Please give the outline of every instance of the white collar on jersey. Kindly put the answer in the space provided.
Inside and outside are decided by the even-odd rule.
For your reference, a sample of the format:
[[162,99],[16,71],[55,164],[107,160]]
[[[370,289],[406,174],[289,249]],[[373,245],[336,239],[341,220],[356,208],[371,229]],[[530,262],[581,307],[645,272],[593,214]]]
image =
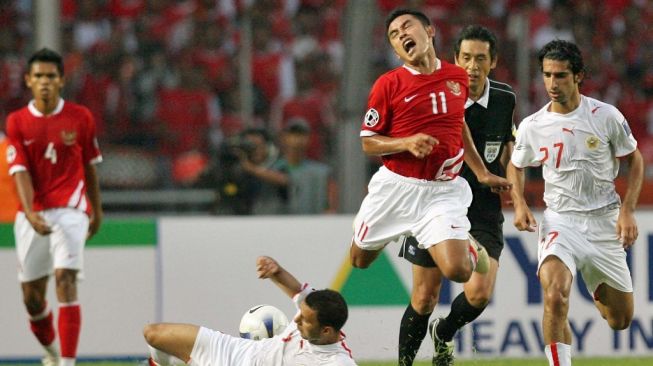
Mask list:
[[[38,110],[35,106],[35,101],[33,98],[28,104],[28,108],[32,115],[36,117],[44,117],[44,114]],[[64,104],[64,102],[63,98],[60,98],[56,107],[53,112],[49,115],[55,115],[61,112],[63,108]]]
[[482,106],[487,109],[487,107],[489,103],[489,98],[490,82],[489,78],[486,77],[486,79],[484,91],[482,96],[477,101],[471,100],[473,99],[468,98],[465,104],[465,109],[466,109],[475,103],[476,103]]
[[[411,74],[416,75],[420,75],[422,74],[418,71],[413,69],[405,64],[404,63],[403,67],[408,70]],[[440,58],[436,58],[435,70],[439,70],[441,67],[441,61],[438,59]]]

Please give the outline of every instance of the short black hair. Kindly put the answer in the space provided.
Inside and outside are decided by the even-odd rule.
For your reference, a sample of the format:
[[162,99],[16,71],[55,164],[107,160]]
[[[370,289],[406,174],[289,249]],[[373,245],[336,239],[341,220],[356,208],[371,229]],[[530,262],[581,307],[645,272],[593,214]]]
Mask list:
[[390,25],[394,20],[400,16],[405,15],[411,15],[415,17],[425,26],[430,26],[431,24],[430,20],[424,13],[417,10],[405,8],[397,8],[392,11],[386,18],[385,22],[385,26],[386,34]]
[[62,56],[57,52],[47,48],[42,48],[34,53],[29,59],[27,63],[27,73],[31,72],[32,63],[39,62],[51,63],[55,64],[59,72],[60,76],[64,76],[64,69]]
[[267,142],[271,142],[272,141],[272,137],[270,133],[267,129],[259,127],[249,127],[240,132],[240,137],[252,136],[252,135],[256,136],[260,136],[262,138]]
[[542,71],[544,58],[557,61],[568,61],[571,71],[575,75],[585,71],[585,68],[582,55],[580,50],[576,44],[572,42],[564,40],[556,39],[546,44],[538,53],[538,58],[540,65],[540,70]]
[[309,307],[317,312],[317,319],[321,326],[329,326],[338,331],[343,327],[348,317],[348,308],[345,300],[339,292],[329,289],[323,289],[314,291],[308,294],[304,301]]
[[478,25],[469,25],[464,28],[460,33],[457,41],[454,46],[454,52],[455,57],[458,57],[460,50],[462,41],[467,40],[477,40],[482,42],[486,42],[489,44],[489,48],[491,60],[495,60],[497,53],[497,39],[493,32],[486,28],[482,26]]

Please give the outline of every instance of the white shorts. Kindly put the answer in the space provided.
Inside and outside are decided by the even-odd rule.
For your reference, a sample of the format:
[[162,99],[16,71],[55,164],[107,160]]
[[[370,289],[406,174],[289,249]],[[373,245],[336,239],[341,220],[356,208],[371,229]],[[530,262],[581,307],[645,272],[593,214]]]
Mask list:
[[83,259],[83,250],[89,225],[89,218],[84,212],[71,208],[56,208],[39,212],[52,229],[52,233],[43,237],[34,230],[23,212],[18,212],[14,226],[14,231],[19,268],[18,269],[18,278],[21,283],[35,280],[52,274],[54,269],[62,268],[78,270],[78,279],[82,279]]
[[254,364],[253,358],[258,349],[260,341],[254,341],[229,335],[200,326],[193,348],[191,352],[189,365],[200,366],[211,365],[250,366]]
[[470,226],[467,216],[467,210],[472,200],[471,190],[466,180],[461,177],[448,181],[429,181],[401,176],[382,166],[373,176],[368,186],[368,192],[354,221],[354,243],[363,250],[379,250],[389,243],[397,240],[403,235],[415,237],[422,248],[427,248],[448,239],[467,240]]
[[618,208],[596,215],[584,215],[565,213],[557,213],[549,209],[545,210],[543,219],[540,225],[538,253],[538,275],[540,266],[547,257],[551,255],[558,257],[569,269],[574,277],[579,270],[590,294],[594,294],[598,286],[603,283],[617,290],[624,292],[632,292],[633,288],[631,276],[626,260],[626,253],[621,244],[616,233],[616,224],[619,212]]

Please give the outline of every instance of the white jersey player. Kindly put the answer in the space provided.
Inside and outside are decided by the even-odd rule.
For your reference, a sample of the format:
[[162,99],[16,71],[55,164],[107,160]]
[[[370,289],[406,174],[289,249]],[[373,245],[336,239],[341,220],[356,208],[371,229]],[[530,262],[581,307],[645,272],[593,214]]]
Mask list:
[[351,352],[344,340],[344,334],[340,329],[347,319],[348,311],[344,298],[334,290],[315,290],[306,284],[301,284],[272,258],[260,256],[257,260],[257,271],[260,278],[269,278],[287,294],[291,296],[297,307],[297,313],[293,321],[281,334],[269,339],[257,341],[236,337],[206,328],[188,324],[152,324],[145,327],[144,334],[151,351],[150,365],[169,365],[178,364],[178,359],[189,365],[204,366],[216,365],[233,366],[247,366],[316,365],[333,366],[355,366]]
[[[633,244],[638,235],[634,212],[643,179],[643,159],[625,118],[615,107],[580,94],[579,86],[584,76],[582,56],[577,46],[571,42],[556,40],[547,44],[538,54],[545,87],[551,101],[539,111],[523,120],[517,132],[515,147],[508,170],[508,178],[513,184],[512,196],[515,208],[515,226],[520,230],[535,231],[536,223],[523,197],[524,167],[542,165],[545,184],[544,200],[547,206],[539,229],[538,274],[544,294],[543,334],[546,354],[550,365],[571,366],[571,332],[567,319],[570,287],[574,276],[579,269],[590,293],[594,296],[596,307],[612,329],[619,330],[629,326],[633,316],[633,286],[626,260],[626,249]],[[614,181],[618,174],[619,158],[624,158],[629,164],[628,187],[622,203],[615,189]]]

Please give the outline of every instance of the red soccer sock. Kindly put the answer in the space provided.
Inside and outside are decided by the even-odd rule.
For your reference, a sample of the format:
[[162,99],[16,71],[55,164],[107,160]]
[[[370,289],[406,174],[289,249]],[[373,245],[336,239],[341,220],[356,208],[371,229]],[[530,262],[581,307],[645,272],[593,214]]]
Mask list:
[[61,357],[66,358],[76,358],[79,337],[81,326],[81,314],[80,305],[76,303],[71,304],[64,304],[60,305],[59,310],[58,328],[60,340],[61,352]]
[[43,346],[48,346],[52,344],[56,336],[54,327],[53,322],[53,316],[52,311],[48,309],[46,304],[43,313],[35,315],[30,318],[30,326],[31,330],[38,340]]

